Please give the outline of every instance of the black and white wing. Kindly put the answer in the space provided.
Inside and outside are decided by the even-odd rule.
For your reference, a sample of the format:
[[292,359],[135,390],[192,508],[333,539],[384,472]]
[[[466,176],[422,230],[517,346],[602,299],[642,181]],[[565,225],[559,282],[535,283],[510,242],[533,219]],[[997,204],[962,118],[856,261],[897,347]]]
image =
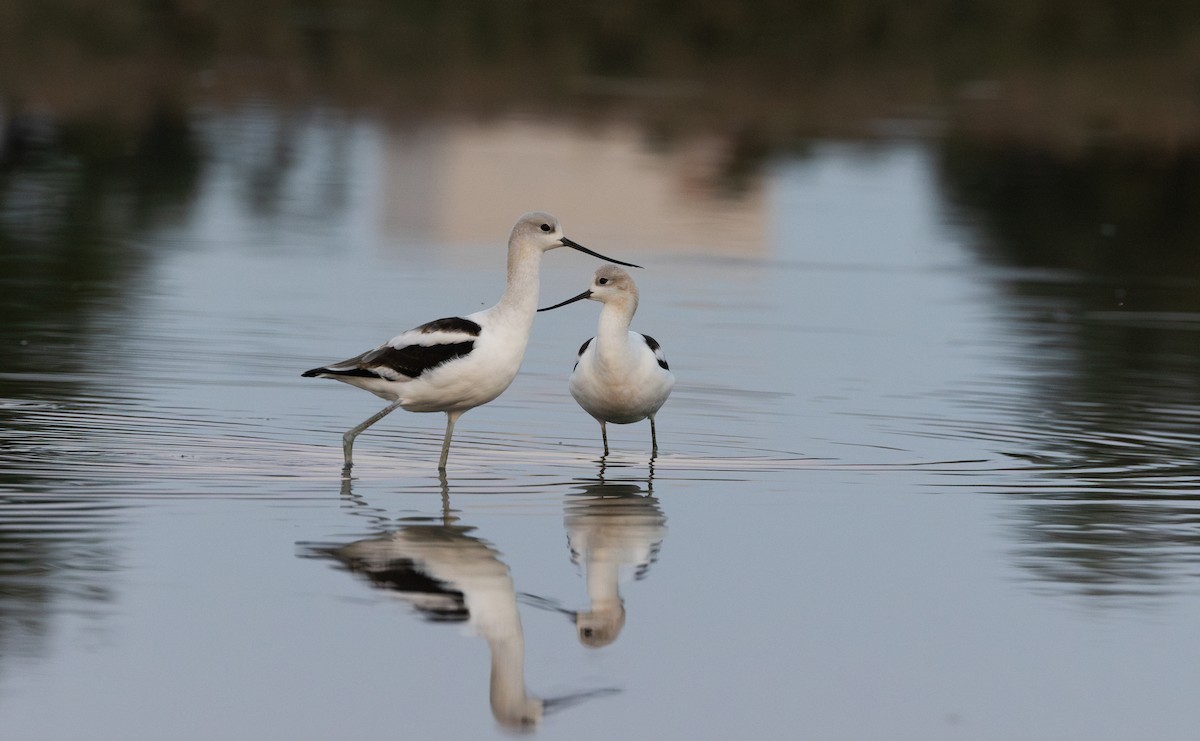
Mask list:
[[576,361],[573,369],[578,367],[579,360],[581,359],[584,353],[594,338],[594,337],[585,341],[580,347],[577,353]]
[[649,349],[653,352],[659,366],[665,370],[669,370],[669,366],[660,344],[652,337],[643,334],[641,336]]
[[417,378],[426,372],[456,358],[470,354],[482,329],[479,324],[469,319],[458,317],[450,317],[433,321],[402,333],[380,347],[349,359],[323,367],[312,369],[301,375],[305,377],[321,376],[325,377],[354,376],[377,378],[394,381]]

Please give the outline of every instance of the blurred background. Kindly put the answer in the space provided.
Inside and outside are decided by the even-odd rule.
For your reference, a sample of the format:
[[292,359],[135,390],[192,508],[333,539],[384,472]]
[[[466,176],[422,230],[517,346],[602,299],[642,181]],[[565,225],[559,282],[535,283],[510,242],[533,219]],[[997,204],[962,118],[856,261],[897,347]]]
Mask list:
[[[364,146],[376,164],[383,240],[486,240],[543,191],[577,213],[577,231],[614,239],[626,228],[663,245],[723,252],[762,250],[768,233],[771,167],[799,160],[819,141],[853,142],[867,149],[915,140],[932,158],[938,190],[955,215],[984,232],[971,246],[988,262],[1021,267],[1072,268],[1096,275],[1200,274],[1194,243],[1200,101],[1200,11],[1185,1],[1003,2],[949,0],[924,2],[465,2],[132,0],[8,2],[0,10],[0,241],[5,259],[5,312],[72,311],[72,298],[25,279],[60,270],[59,279],[131,273],[151,255],[139,254],[139,235],[186,219],[218,162],[236,160],[228,183],[258,215],[290,218],[345,209],[354,152]],[[298,206],[288,184],[307,179],[322,186]]]
[[[581,140],[608,166],[573,186],[581,203],[625,214],[668,187],[683,201],[701,196],[746,220],[727,231],[743,233],[741,247],[762,239],[763,176],[774,164],[802,156],[815,140],[882,143],[916,137],[932,150],[946,199],[988,226],[990,258],[1013,263],[1137,272],[1143,262],[1195,274],[1189,219],[1200,106],[1200,11],[1182,2],[806,2],[802,3],[274,2],[49,0],[0,8],[0,108],[4,244],[48,236],[46,222],[76,224],[108,212],[105,228],[123,233],[152,227],[193,207],[206,173],[223,155],[243,158],[239,184],[262,213],[279,212],[305,135],[325,138],[324,168],[346,167],[349,144],[368,126],[378,135],[374,156],[394,159],[387,170],[388,221],[398,231],[475,237],[493,208],[507,218],[513,207],[496,186],[537,177],[568,179],[563,160],[582,157]],[[679,243],[738,241],[693,227]],[[669,184],[645,183],[630,172],[654,168]],[[1085,222],[1087,240],[1108,237],[1099,249],[1070,236]],[[90,228],[94,245],[72,244],[87,259],[104,240]],[[338,193],[327,193],[325,208],[338,208]],[[1112,227],[1097,236],[1094,221]]]

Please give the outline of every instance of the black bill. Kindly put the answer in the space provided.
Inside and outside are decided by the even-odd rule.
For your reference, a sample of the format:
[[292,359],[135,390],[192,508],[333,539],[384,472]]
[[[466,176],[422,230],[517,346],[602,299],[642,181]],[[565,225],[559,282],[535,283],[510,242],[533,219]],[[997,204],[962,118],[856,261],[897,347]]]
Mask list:
[[551,310],[582,300],[590,298],[592,293],[589,289],[576,296],[554,305],[536,310],[539,312]]
[[563,236],[560,240],[562,245],[576,250],[600,259],[616,264],[630,267],[641,268],[641,266],[607,257],[589,249]]

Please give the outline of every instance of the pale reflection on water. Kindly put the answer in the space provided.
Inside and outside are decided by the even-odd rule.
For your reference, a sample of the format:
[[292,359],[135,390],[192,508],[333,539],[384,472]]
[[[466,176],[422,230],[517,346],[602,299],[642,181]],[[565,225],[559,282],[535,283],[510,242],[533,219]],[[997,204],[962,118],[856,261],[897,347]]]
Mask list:
[[[525,683],[525,644],[513,581],[500,553],[482,540],[470,534],[475,528],[456,524],[457,518],[451,514],[448,489],[443,489],[444,509],[442,524],[413,524],[372,538],[355,541],[342,546],[319,549],[314,552],[339,561],[350,571],[366,576],[375,586],[387,589],[402,597],[431,621],[466,621],[487,643],[491,657],[490,686],[491,709],[498,723],[509,728],[535,727],[541,720],[548,702],[528,694]],[[343,492],[351,497],[349,481]]]
[[579,639],[584,645],[597,648],[609,645],[618,638],[626,620],[625,604],[620,594],[620,583],[623,577],[644,578],[657,557],[666,533],[666,519],[651,492],[652,476],[644,489],[637,484],[600,482],[585,486],[578,497],[570,499],[564,519],[572,562],[582,567],[586,586],[588,606],[574,615]]
[[475,534],[476,528],[462,524],[457,511],[452,508],[450,484],[443,476],[441,522],[409,517],[398,529],[381,511],[353,494],[353,481],[344,481],[341,495],[354,504],[351,513],[375,521],[381,533],[342,545],[304,545],[302,555],[335,560],[351,572],[366,577],[374,587],[394,593],[431,623],[465,623],[488,644],[490,659],[489,697],[492,714],[502,727],[528,730],[540,724],[544,714],[619,691],[615,688],[597,688],[549,698],[532,696],[526,687],[525,638],[517,602],[567,615],[575,625],[580,643],[596,649],[617,641],[625,621],[624,601],[619,593],[621,580],[644,578],[657,555],[666,531],[665,520],[657,501],[638,484],[605,482],[602,477],[568,500],[565,522],[571,562],[583,568],[588,607],[577,611],[565,608],[556,600],[517,591],[502,553]]
[[[1194,216],[1153,205],[1197,179],[1187,158],[1170,166],[1172,189],[1121,161],[1010,159],[984,143],[903,140],[812,145],[799,156],[779,156],[733,191],[718,182],[721,141],[686,137],[663,151],[631,127],[574,128],[519,119],[401,128],[318,109],[295,115],[263,105],[154,124],[125,168],[85,158],[77,142],[7,166],[0,184],[4,364],[0,385],[0,712],[27,737],[72,738],[101,727],[109,738],[226,738],[234,725],[258,737],[329,737],[395,730],[378,707],[397,707],[412,735],[485,738],[501,725],[576,738],[790,736],[842,738],[1045,737],[1049,727],[1092,737],[1186,738],[1200,599],[1196,526],[1200,284],[1191,250]],[[539,317],[521,375],[504,396],[460,420],[447,479],[432,484],[441,422],[424,414],[389,420],[359,441],[357,478],[340,489],[340,432],[377,406],[368,395],[303,383],[297,374],[318,359],[356,352],[418,322],[491,304],[503,285],[503,240],[515,212],[550,207],[585,245],[645,258],[640,312],[669,352],[679,384],[658,419],[661,456],[651,464],[642,430],[610,429],[614,456],[597,461],[594,423],[571,402],[565,384],[587,317]],[[334,560],[435,621],[470,625],[470,640],[376,605],[361,582],[292,554]],[[582,257],[553,253],[544,261],[543,295],[570,293],[596,266]],[[161,151],[182,152],[163,189],[148,186],[137,163],[161,162]],[[1090,186],[1028,196],[1031,172]],[[1111,192],[1150,194],[1129,204],[1109,230]],[[471,662],[486,643],[489,669]]]

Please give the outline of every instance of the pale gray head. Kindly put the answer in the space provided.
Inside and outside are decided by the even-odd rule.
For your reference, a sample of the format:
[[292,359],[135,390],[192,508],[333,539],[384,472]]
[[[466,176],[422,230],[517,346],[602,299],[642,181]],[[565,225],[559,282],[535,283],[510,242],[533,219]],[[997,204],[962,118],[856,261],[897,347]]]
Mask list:
[[544,212],[529,212],[520,217],[514,226],[510,235],[509,243],[510,247],[517,245],[529,245],[537,247],[544,252],[560,247],[565,246],[611,263],[633,267],[641,267],[631,263],[623,262],[597,253],[569,239],[563,235],[559,221],[554,216]]
[[630,274],[618,266],[606,265],[598,269],[594,275],[590,288],[582,293],[555,305],[538,310],[547,311],[585,299],[627,306],[631,315],[635,312],[638,304],[638,289]]

